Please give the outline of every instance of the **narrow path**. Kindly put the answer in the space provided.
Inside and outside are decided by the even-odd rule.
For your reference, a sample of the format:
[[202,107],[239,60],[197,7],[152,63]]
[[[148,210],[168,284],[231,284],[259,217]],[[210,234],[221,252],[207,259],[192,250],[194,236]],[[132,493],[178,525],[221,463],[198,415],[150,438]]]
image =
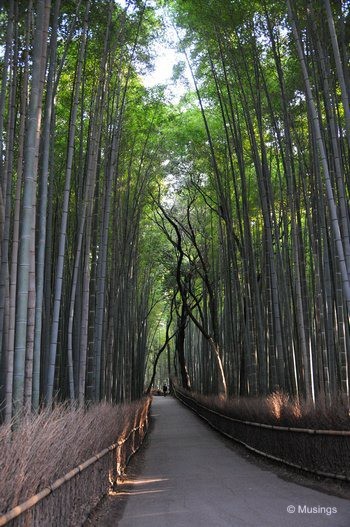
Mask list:
[[[100,517],[99,526],[138,527],[288,527],[350,527],[350,501],[329,495],[283,480],[273,473],[251,463],[226,446],[224,441],[203,422],[173,398],[154,398],[152,407],[153,429],[150,435],[148,447],[144,450],[142,466],[138,474],[131,478],[131,485],[124,494],[123,499],[127,496],[121,519],[110,517],[104,520]],[[287,513],[288,506],[297,508],[295,513]],[[320,512],[303,512],[305,506]]]

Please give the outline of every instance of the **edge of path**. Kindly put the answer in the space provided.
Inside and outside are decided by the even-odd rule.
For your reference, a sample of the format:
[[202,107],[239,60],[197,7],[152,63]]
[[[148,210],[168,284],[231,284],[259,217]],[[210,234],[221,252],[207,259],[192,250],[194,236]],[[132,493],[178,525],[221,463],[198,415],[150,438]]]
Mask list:
[[273,472],[281,479],[327,494],[350,500],[350,482],[343,481],[316,475],[296,468],[286,464],[270,459],[252,451],[233,439],[227,437],[213,426],[207,421],[191,409],[179,399],[174,397],[180,404],[199,419],[219,437],[226,446],[249,462],[254,464],[263,470],[267,470]]
[[[314,475],[308,474],[300,470],[263,457],[247,449],[242,445],[235,441],[226,437],[208,423],[176,398],[173,398],[184,408],[212,430],[224,445],[249,462],[259,467],[260,469],[272,472],[283,480],[327,494],[350,500],[350,483]],[[103,519],[103,525],[107,527],[109,518],[113,519],[110,525],[116,527],[121,519],[127,502],[129,493],[133,487],[133,480],[139,475],[142,470],[146,450],[149,446],[154,428],[154,419],[152,416],[152,407],[151,405],[150,423],[148,432],[137,454],[132,457],[127,467],[125,476],[118,486],[117,490],[110,493],[103,497],[84,525],[84,527],[97,527]]]

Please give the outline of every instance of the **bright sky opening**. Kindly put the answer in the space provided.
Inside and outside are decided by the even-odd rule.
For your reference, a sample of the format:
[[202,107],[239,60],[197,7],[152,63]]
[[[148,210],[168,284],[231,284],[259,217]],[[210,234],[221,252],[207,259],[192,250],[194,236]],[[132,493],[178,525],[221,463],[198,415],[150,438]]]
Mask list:
[[172,102],[178,102],[181,97],[191,88],[191,76],[189,68],[186,63],[183,73],[177,81],[173,80],[174,66],[180,62],[185,64],[185,55],[177,50],[177,46],[179,38],[170,18],[169,13],[163,8],[158,10],[158,14],[162,18],[164,26],[163,35],[154,43],[152,47],[154,66],[154,71],[143,73],[141,76],[146,87],[153,87],[160,84],[167,86],[166,94]]
[[[167,87],[165,94],[169,101],[177,103],[180,99],[192,86],[192,81],[190,72],[187,63],[180,79],[176,81],[173,80],[173,67],[180,62],[185,62],[185,58],[183,54],[177,51],[176,48],[178,41],[178,36],[175,29],[172,24],[169,14],[166,8],[158,8],[157,13],[162,18],[164,26],[164,34],[151,47],[154,59],[153,60],[154,67],[153,71],[139,73],[146,88],[151,88],[160,85],[166,85]],[[123,9],[128,7],[128,0],[115,0]],[[153,0],[149,0],[149,5],[156,6]]]

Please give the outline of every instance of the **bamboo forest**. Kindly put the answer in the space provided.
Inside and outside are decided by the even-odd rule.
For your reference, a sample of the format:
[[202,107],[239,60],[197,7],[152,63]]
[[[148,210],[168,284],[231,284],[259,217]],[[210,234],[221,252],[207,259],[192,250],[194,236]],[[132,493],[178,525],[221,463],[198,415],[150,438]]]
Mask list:
[[[14,434],[28,415],[47,416],[61,408],[78,413],[122,405],[138,415],[152,394],[174,389],[182,396],[221,408],[244,401],[258,410],[239,410],[238,419],[260,422],[258,404],[278,398],[295,402],[293,427],[302,407],[340,410],[329,429],[350,430],[349,416],[350,336],[350,0],[1,0],[0,11],[0,428]],[[157,71],[157,56],[164,47],[172,52],[162,65],[171,69],[168,80]],[[57,525],[52,520],[36,522],[27,525]],[[323,428],[316,420],[303,428]],[[10,511],[10,498],[0,511]],[[321,473],[335,472],[334,465]]]

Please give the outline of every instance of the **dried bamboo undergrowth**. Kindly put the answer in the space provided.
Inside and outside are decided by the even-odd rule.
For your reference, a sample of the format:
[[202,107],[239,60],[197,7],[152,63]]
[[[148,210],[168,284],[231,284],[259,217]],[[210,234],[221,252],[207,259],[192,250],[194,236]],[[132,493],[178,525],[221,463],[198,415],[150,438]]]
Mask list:
[[302,400],[294,398],[282,392],[276,392],[264,397],[251,397],[229,398],[225,400],[217,396],[205,396],[197,393],[187,392],[180,389],[183,393],[189,395],[202,404],[211,409],[233,418],[241,420],[288,427],[296,427],[314,429],[339,430],[350,430],[350,423],[349,408],[346,400],[340,397],[334,399],[332,403],[327,405],[325,399],[321,398],[316,402],[315,406]]
[[123,405],[113,405],[105,403],[95,404],[88,409],[74,408],[64,404],[59,404],[51,411],[45,410],[38,414],[31,414],[24,416],[16,430],[12,432],[10,427],[6,425],[0,426],[0,450],[1,454],[0,463],[0,513],[4,513],[35,494],[78,465],[118,440],[123,438],[135,424],[145,402],[142,400]]

